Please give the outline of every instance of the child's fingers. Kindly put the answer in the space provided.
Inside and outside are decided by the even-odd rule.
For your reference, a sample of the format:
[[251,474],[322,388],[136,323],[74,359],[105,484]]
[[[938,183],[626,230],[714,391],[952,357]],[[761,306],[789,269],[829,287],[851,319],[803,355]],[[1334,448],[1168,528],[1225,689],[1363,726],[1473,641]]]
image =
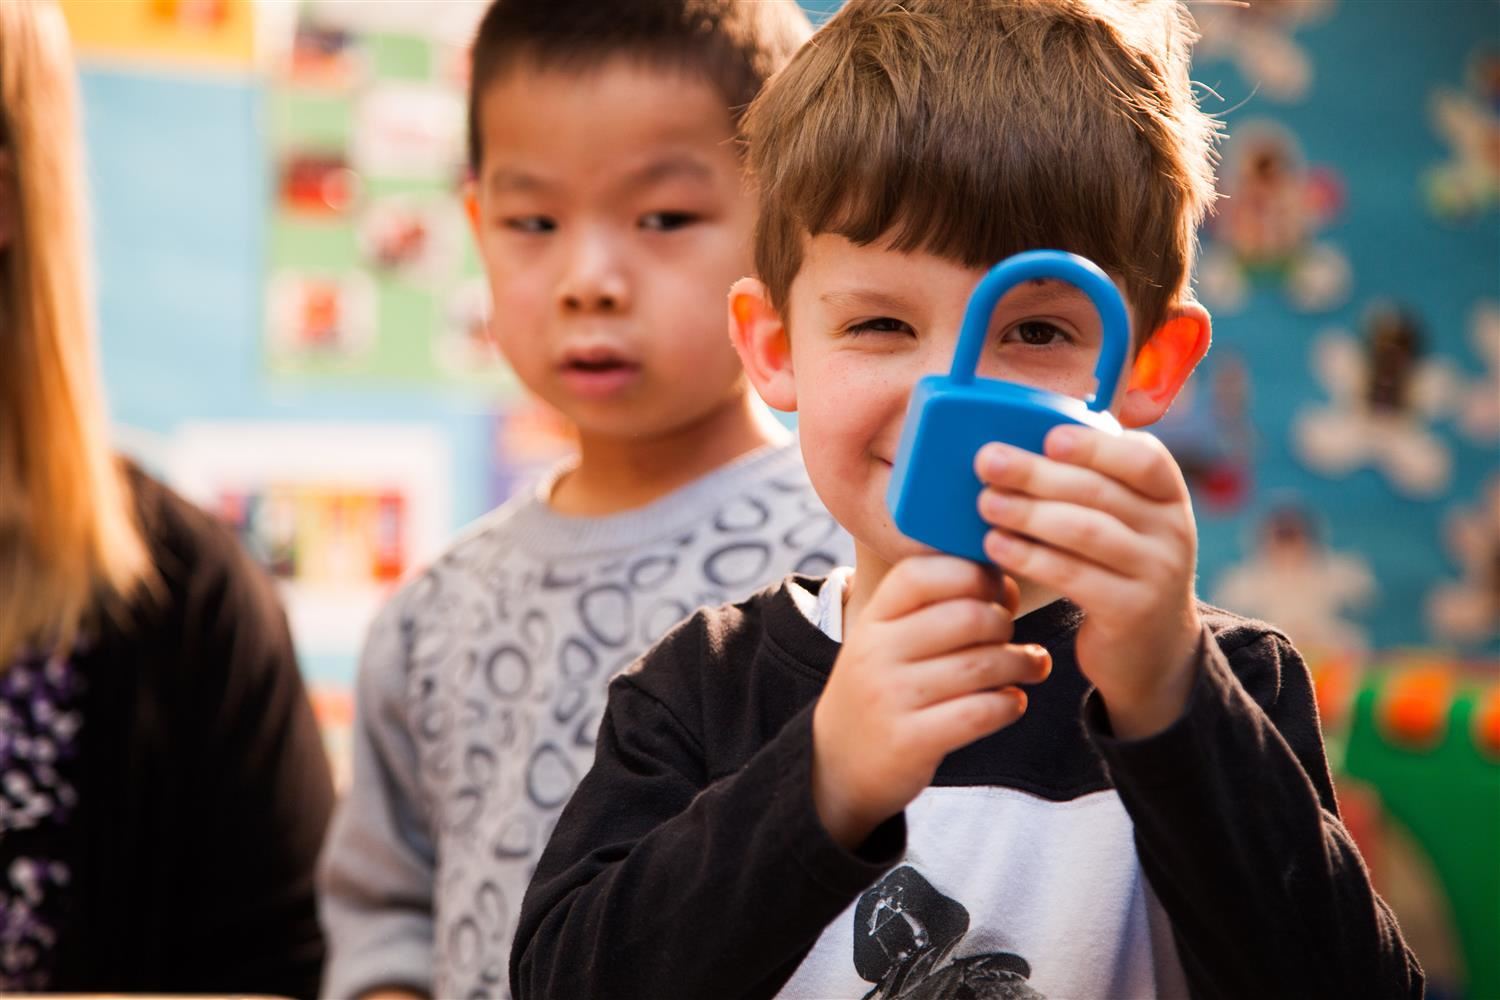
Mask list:
[[936,757],[943,756],[1012,724],[1025,713],[1028,698],[1021,688],[1008,687],[997,690],[986,690],[940,702],[911,715],[913,741]]
[[1121,483],[1091,469],[1050,460],[1007,444],[997,442],[986,445],[976,458],[976,472],[981,480],[994,491],[1019,492],[1034,497],[1063,501],[1106,512],[1137,531],[1151,531],[1161,516],[1151,502]]
[[1045,454],[1054,460],[1093,469],[1128,486],[1149,499],[1164,502],[1179,499],[1186,495],[1186,486],[1178,466],[1165,447],[1154,436],[1140,432],[1128,432],[1116,435],[1074,426],[1062,426],[1049,432],[1044,445]]
[[969,649],[920,664],[914,664],[906,678],[911,682],[911,706],[922,708],[979,691],[996,689],[1021,684],[1034,684],[1046,679],[1051,669],[1051,656],[1045,648],[1038,645],[993,644]]
[[896,621],[884,624],[882,634],[888,652],[907,661],[928,659],[973,646],[1007,643],[1013,635],[1014,623],[1010,612],[993,601],[968,597],[947,600],[921,608]]
[[1012,576],[1001,571],[1001,592],[998,598],[999,602],[1013,618],[1019,609],[1020,599],[1019,584]]
[[987,490],[981,494],[979,506],[981,516],[992,525],[1078,555],[1127,576],[1135,575],[1140,568],[1150,564],[1156,552],[1149,538],[1131,529],[1109,514],[1077,504],[1039,499],[1012,493],[1005,494]]
[[905,559],[896,564],[881,582],[866,608],[866,616],[874,621],[898,619],[928,605],[957,598],[971,598],[988,602],[996,600],[1001,591],[999,575],[993,567],[985,567],[971,561],[948,555],[924,555]]
[[[1059,593],[1086,609],[1106,608],[1120,618],[1127,619],[1148,613],[1159,586],[1155,581],[1127,577],[1077,555],[996,529],[987,534],[984,543],[986,553],[1009,572],[1013,572]],[[1142,621],[1142,628],[1150,624]]]

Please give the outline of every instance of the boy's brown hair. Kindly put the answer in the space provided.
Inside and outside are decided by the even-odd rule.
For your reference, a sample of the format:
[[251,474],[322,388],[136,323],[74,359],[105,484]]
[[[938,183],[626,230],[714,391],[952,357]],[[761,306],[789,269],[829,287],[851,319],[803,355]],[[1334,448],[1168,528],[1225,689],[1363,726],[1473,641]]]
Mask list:
[[1017,251],[1047,247],[1086,255],[1121,280],[1131,300],[1137,329],[1150,333],[1187,294],[1197,227],[1213,198],[1215,121],[1198,109],[1188,76],[1191,23],[1180,4],[1161,0],[852,0],[817,35],[754,102],[744,125],[761,200],[755,240],[755,263],[775,305],[783,311],[808,236],[834,232],[862,245],[886,237],[898,251],[924,250],[972,267],[987,267]]
[[737,128],[748,105],[772,73],[787,63],[810,32],[809,20],[793,0],[495,0],[479,25],[471,51],[472,62],[468,106],[468,145],[470,168],[477,173],[482,162],[481,103],[486,89],[505,71],[523,60],[534,67],[584,71],[611,56],[623,56],[666,68],[698,74],[719,89]]

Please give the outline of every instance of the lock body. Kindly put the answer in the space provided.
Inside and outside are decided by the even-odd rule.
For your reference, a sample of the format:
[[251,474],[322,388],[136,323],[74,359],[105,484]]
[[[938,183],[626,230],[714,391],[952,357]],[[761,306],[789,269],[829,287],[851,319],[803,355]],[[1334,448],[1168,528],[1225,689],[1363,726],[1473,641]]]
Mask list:
[[947,376],[928,376],[920,380],[913,391],[886,499],[897,528],[910,537],[933,548],[981,562],[989,562],[982,545],[988,526],[979,515],[977,501],[983,487],[974,469],[977,452],[988,442],[1001,441],[1041,453],[1045,436],[1055,426],[1072,423],[1118,433],[1121,427],[1111,413],[1091,410],[1082,400],[1024,385],[984,380],[955,385]]

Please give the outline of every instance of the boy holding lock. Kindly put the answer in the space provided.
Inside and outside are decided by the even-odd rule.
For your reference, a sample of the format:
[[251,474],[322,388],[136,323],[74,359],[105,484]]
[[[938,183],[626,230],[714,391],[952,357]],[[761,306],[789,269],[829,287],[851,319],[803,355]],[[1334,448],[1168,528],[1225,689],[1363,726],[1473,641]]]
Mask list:
[[[752,168],[762,191],[754,278],[731,291],[731,334],[754,384],[771,406],[797,411],[808,472],[824,504],[856,539],[857,566],[822,579],[794,578],[741,604],[698,613],[613,683],[593,768],[561,819],[528,893],[511,961],[518,997],[702,996],[879,997],[1420,996],[1423,976],[1338,817],[1306,669],[1284,635],[1194,599],[1195,527],[1181,472],[1158,441],[1141,432],[1058,427],[1038,454],[994,441],[973,456],[988,565],[934,553],[895,529],[886,498],[913,384],[948,368],[968,297],[988,265],[1025,249],[1055,247],[1091,258],[1122,288],[1136,342],[1111,408],[1125,428],[1147,426],[1163,414],[1209,344],[1209,318],[1188,289],[1195,228],[1212,196],[1212,122],[1196,108],[1187,78],[1189,27],[1179,4],[1074,0],[873,0],[847,5],[758,97],[748,117]],[[1103,324],[1089,296],[1062,282],[1034,279],[1010,289],[994,309],[976,374],[1083,399],[1093,392]]]

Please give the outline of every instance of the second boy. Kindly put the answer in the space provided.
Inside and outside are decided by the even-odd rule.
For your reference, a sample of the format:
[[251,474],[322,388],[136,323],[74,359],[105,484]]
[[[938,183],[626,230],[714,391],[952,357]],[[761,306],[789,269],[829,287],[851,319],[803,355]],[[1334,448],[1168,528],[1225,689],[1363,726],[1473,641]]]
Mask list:
[[723,327],[723,295],[748,268],[755,199],[744,183],[737,120],[768,74],[787,59],[811,30],[796,4],[690,0],[498,0],[484,19],[474,45],[470,125],[475,231],[493,294],[495,336],[521,381],[575,424],[579,459],[486,518],[389,604],[371,631],[359,674],[353,784],[324,852],[321,884],[331,961],[323,995],[342,997],[390,991],[451,997],[504,995],[509,946],[526,882],[561,808],[591,760],[607,679],[694,608],[741,596],[790,571],[821,572],[849,557],[849,544],[808,486],[795,442],[750,391]]

